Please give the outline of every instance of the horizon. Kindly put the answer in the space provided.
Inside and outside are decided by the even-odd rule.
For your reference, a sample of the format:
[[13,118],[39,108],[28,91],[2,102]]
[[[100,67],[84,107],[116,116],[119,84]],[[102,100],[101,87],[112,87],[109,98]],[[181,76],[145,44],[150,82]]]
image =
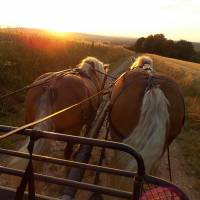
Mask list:
[[141,0],[140,2],[132,0],[126,0],[120,1],[108,0],[110,1],[102,0],[101,2],[93,0],[71,0],[67,1],[63,0],[51,1],[44,0],[41,2],[38,0],[19,0],[16,2],[13,0],[8,0],[5,2],[1,2],[0,23],[0,27],[18,27],[39,29],[57,32],[66,32],[83,33],[102,36],[116,37],[133,38],[147,37],[148,35],[152,35],[160,33],[164,34],[167,39],[178,40],[185,40],[193,42],[200,42],[200,27],[196,26],[200,20],[200,2],[196,0],[167,0],[164,2],[160,0],[154,0],[153,4],[147,0]]
[[[56,35],[58,32],[58,36],[60,33],[61,35],[64,34],[81,34],[90,36],[105,37],[105,38],[108,37],[119,39],[134,39],[136,40],[140,38],[141,37],[145,37],[145,38],[149,36],[150,35],[145,36],[141,36],[137,37],[124,35],[112,35],[96,33],[86,32],[77,32],[61,31],[45,29],[36,27],[21,27],[1,26],[0,24],[0,29],[27,29],[27,30],[29,29],[41,31],[46,31],[53,34],[55,33]],[[179,39],[180,40],[175,40],[171,38],[167,38],[164,33],[153,33],[155,34],[151,34],[149,35],[162,34],[164,35],[166,39],[170,40],[174,40],[175,42],[181,40],[185,40],[189,42],[196,43],[200,43],[200,41],[195,41],[187,40],[183,38]]]

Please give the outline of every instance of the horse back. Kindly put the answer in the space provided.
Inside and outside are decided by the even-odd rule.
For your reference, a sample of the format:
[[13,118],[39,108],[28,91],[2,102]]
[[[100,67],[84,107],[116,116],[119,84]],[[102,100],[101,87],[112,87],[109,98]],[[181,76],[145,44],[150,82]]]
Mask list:
[[138,124],[140,117],[141,109],[144,95],[146,91],[152,87],[159,87],[164,93],[169,102],[168,109],[170,119],[169,120],[169,124],[167,124],[166,143],[170,143],[180,132],[183,125],[185,110],[183,97],[178,86],[175,81],[171,78],[165,75],[158,73],[153,73],[152,76],[143,70],[139,69],[137,70],[133,70],[126,73],[118,79],[114,86],[113,91],[111,97],[111,107],[110,114],[111,134],[114,140],[122,140],[131,134],[132,130],[135,129]]
[[[96,91],[95,85],[92,85],[88,79],[71,74],[64,74],[66,75],[59,76],[55,78],[50,79],[44,84],[39,85],[30,89],[29,90],[26,97],[26,122],[28,123],[37,119],[37,112],[40,110],[39,105],[43,94],[48,90],[48,94],[50,103],[51,103],[52,113],[68,107],[72,105],[76,104],[94,94]],[[98,97],[95,98],[84,103],[76,107],[58,115],[58,116],[54,117],[53,120],[55,126],[55,130],[60,132],[64,132],[65,130],[69,130],[73,132],[78,132],[84,124],[91,120],[98,106]],[[43,75],[44,78],[48,77],[48,75]],[[40,76],[36,81],[41,80]]]

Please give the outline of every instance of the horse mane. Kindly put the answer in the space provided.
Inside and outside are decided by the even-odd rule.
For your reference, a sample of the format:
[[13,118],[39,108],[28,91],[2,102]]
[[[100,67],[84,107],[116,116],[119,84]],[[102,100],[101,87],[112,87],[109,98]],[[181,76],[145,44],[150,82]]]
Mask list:
[[[97,58],[88,56],[89,57],[87,57],[81,61],[80,65],[79,63],[79,68],[85,72],[88,76],[90,76],[90,72],[92,69],[93,67],[96,70],[101,72],[105,74],[106,72],[104,68],[104,66],[103,62],[102,62],[99,60]],[[98,73],[98,77],[101,82],[103,81],[104,75],[100,73]]]
[[145,70],[148,70],[153,71],[153,60],[148,56],[139,56],[131,66],[130,68],[131,70],[137,68],[141,68]]

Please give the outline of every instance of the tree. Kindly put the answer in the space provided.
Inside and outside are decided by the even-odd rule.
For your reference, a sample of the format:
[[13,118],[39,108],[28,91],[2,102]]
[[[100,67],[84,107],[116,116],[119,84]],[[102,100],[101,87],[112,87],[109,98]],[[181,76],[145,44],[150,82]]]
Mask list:
[[164,56],[176,58],[177,56],[176,57],[177,53],[176,46],[174,45],[176,45],[174,41],[172,40],[166,40],[166,42],[164,44],[164,50],[165,50],[163,54]]
[[178,52],[177,57],[183,59],[189,60],[195,53],[195,51],[192,43],[184,40],[179,40],[181,41],[176,42],[176,47]]
[[177,42],[172,41],[174,40],[169,40],[165,38],[164,34],[157,34],[153,35],[150,35],[146,38],[142,37],[137,40],[135,44],[133,49],[137,52],[143,52],[154,53],[160,55],[176,58],[187,60],[198,60],[197,57],[199,56],[197,56],[192,43],[184,40],[181,40]]
[[153,41],[154,39],[153,46],[153,52],[161,55],[164,55],[166,50],[165,49],[165,44],[167,40],[163,34],[157,34],[153,36]]
[[143,47],[143,42],[146,40],[144,39],[146,38],[142,37],[138,39],[135,44],[133,49],[138,52],[144,52]]
[[154,53],[154,37],[155,36],[151,35],[149,36],[144,40],[143,44],[143,48],[144,52],[153,53]]

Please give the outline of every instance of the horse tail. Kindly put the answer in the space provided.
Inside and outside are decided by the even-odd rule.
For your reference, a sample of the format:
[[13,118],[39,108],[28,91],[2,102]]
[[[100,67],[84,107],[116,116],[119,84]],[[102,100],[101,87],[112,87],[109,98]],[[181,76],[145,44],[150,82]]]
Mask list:
[[[168,110],[169,102],[162,90],[158,87],[153,87],[145,92],[143,99],[141,110],[140,118],[137,126],[132,132],[123,142],[129,145],[134,147],[142,156],[144,160],[146,172],[149,173],[162,155],[164,151],[165,139],[166,139],[167,125],[169,121],[169,114]],[[118,156],[117,160],[122,168],[125,164],[127,170],[136,170],[136,163],[130,156],[126,154],[121,152]]]
[[[36,115],[36,119],[39,119],[44,117],[52,113],[51,98],[51,91],[49,87],[45,87],[43,92],[38,101],[38,111]],[[35,141],[33,153],[37,154],[41,154],[45,152],[50,148],[48,139],[39,139]],[[28,160],[26,159],[15,157],[17,158],[12,159],[8,165],[10,167],[21,169],[24,169],[28,162]],[[35,125],[33,128],[35,130],[42,130],[49,131],[53,129],[53,123],[51,119],[45,121]],[[23,152],[28,153],[28,149],[27,148],[30,141],[30,137],[27,137],[24,144],[19,150],[19,151]]]

